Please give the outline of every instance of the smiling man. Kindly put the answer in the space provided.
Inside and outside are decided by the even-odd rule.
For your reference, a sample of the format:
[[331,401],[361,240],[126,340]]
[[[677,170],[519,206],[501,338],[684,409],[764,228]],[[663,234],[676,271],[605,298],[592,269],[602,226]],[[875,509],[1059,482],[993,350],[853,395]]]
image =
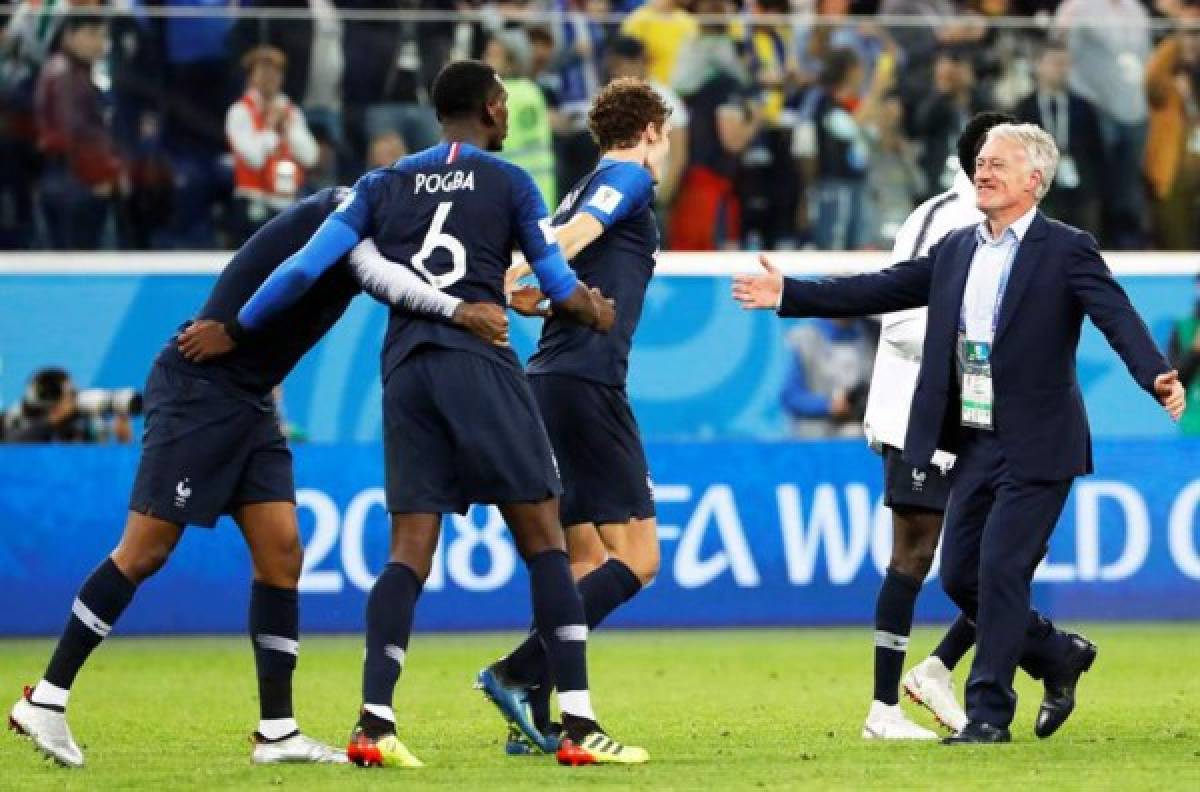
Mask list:
[[1052,137],[1033,125],[1002,124],[992,128],[976,160],[975,187],[985,221],[950,233],[926,255],[873,274],[821,281],[787,280],[763,257],[764,274],[737,276],[732,295],[746,308],[775,308],[781,316],[853,316],[929,306],[921,365],[904,447],[905,462],[928,467],[937,448],[957,454],[944,528],[941,575],[946,592],[977,626],[977,651],[966,689],[968,724],[947,743],[1007,743],[1017,698],[1012,685],[1017,664],[1045,683],[1045,695],[1034,731],[1040,738],[1055,733],[1074,709],[1076,683],[1096,658],[1096,647],[1081,637],[1062,632],[1030,607],[1030,583],[1075,478],[1093,471],[1090,434],[1074,363],[1084,314],[1101,330],[1140,386],[1158,399],[1176,421],[1185,405],[1184,390],[1087,233],[1045,217],[1036,207],[1053,181],[1059,155]]

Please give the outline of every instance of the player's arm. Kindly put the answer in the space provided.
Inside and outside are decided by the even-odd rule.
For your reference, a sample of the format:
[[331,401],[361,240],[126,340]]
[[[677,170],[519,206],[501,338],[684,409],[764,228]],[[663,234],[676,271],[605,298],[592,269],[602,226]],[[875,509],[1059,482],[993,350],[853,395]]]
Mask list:
[[273,272],[241,309],[229,328],[237,341],[238,334],[252,333],[264,326],[269,320],[299,300],[318,278],[358,244],[364,238],[370,235],[371,193],[376,172],[371,172],[361,179],[305,245]]
[[610,227],[652,203],[654,196],[654,182],[649,170],[632,162],[621,162],[603,169],[592,182],[580,202],[580,208],[567,223],[554,227],[557,241],[567,259],[572,260],[583,250],[593,243]]
[[273,316],[290,306],[306,292],[313,282],[358,242],[358,234],[334,214],[328,217],[306,245],[276,268],[234,318],[225,322],[203,319],[191,323],[177,336],[177,345],[184,357],[194,362],[200,362],[229,353],[248,335],[261,328]]
[[558,245],[543,201],[529,175],[519,168],[513,167],[513,205],[518,244],[538,281],[540,287],[558,313],[580,324],[603,333],[608,332],[615,320],[615,308],[611,300],[580,282],[568,264]]
[[595,216],[580,211],[566,223],[555,227],[555,235],[564,256],[569,260],[574,259],[577,254],[595,241],[603,234],[605,227]]
[[[605,170],[597,176],[580,202],[582,207],[565,223],[554,227],[554,233],[560,248],[567,259],[571,260],[602,236],[609,227],[653,201],[654,181],[647,169],[633,163],[621,163]],[[516,312],[529,316],[545,315],[545,310],[541,309],[538,290],[509,288],[510,301]]]
[[503,309],[491,303],[469,303],[434,288],[406,267],[385,257],[371,239],[359,243],[350,253],[348,265],[365,292],[386,305],[416,313],[444,318],[478,336],[489,343],[504,344],[508,343],[508,319]]

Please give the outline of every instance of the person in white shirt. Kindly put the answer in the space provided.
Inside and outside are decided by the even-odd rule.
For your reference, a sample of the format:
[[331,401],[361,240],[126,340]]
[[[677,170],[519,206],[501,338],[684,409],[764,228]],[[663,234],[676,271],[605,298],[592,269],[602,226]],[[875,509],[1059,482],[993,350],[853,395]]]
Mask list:
[[282,51],[270,45],[262,45],[249,50],[241,61],[247,73],[247,90],[227,111],[225,129],[234,161],[235,200],[233,230],[234,242],[240,245],[266,222],[292,205],[301,197],[305,171],[317,163],[319,152],[318,145],[307,125],[304,114],[281,90],[288,60]]
[[[949,489],[946,473],[953,463],[953,456],[939,450],[932,467],[923,469],[905,463],[901,456],[922,353],[927,309],[919,308],[884,315],[863,428],[871,447],[883,456],[885,479],[885,504],[893,511],[893,542],[890,562],[876,602],[875,633],[874,696],[861,736],[868,739],[936,739],[937,735],[910,720],[898,706],[899,690],[916,600],[931,565],[939,540]],[[925,201],[910,214],[896,235],[892,258],[893,263],[924,255],[950,231],[982,222],[972,181],[976,155],[992,126],[1014,120],[1005,114],[981,113],[971,119],[957,141],[959,166],[952,188]],[[961,613],[930,657],[911,670],[902,680],[906,695],[931,711],[940,724],[956,732],[966,724],[966,716],[955,698],[951,671],[974,643],[975,628]]]

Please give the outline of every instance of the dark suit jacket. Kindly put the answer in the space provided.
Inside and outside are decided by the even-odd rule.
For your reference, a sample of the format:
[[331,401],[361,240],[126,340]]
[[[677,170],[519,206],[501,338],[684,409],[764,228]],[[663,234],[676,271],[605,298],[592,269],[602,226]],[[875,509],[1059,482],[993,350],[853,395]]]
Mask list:
[[[1001,306],[991,360],[994,392],[994,426],[1012,475],[1024,481],[1057,481],[1092,472],[1091,438],[1076,373],[1076,350],[1085,313],[1099,328],[1142,388],[1152,393],[1155,376],[1170,369],[1142,321],[1101,258],[1090,235],[1037,213],[1018,249]],[[937,447],[956,452],[960,441],[959,394],[956,349],[960,313],[967,276],[978,241],[976,226],[952,231],[923,258],[900,263],[878,273],[816,281],[785,280],[780,316],[853,316],[888,312],[929,305],[923,354],[903,455],[910,464],[928,466]]]

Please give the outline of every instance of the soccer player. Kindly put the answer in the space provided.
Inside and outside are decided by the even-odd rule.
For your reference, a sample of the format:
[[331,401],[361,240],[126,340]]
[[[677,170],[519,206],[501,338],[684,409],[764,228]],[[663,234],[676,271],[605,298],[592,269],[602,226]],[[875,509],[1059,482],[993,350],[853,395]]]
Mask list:
[[[602,154],[597,167],[564,199],[554,219],[556,236],[577,275],[589,286],[615,298],[618,319],[608,335],[595,334],[552,313],[544,325],[539,345],[528,366],[533,390],[560,467],[564,489],[560,513],[580,591],[590,630],[653,579],[659,567],[659,546],[649,471],[639,432],[625,389],[630,349],[654,266],[658,237],[653,208],[654,190],[668,156],[670,107],[644,80],[623,77],[608,84],[596,97],[589,113],[589,128]],[[517,649],[481,672],[477,683],[511,722],[508,753],[529,753],[532,746],[549,753],[558,747],[558,728],[549,722],[549,699],[553,687],[541,634],[536,628]],[[540,294],[518,294],[514,306],[523,298],[537,300]]]
[[[946,471],[954,461],[951,455],[939,452],[932,467],[919,469],[902,461],[902,451],[921,358],[927,309],[919,308],[885,315],[864,421],[868,443],[884,457],[885,503],[893,512],[893,541],[891,559],[876,602],[875,627],[874,696],[861,736],[867,739],[937,739],[937,734],[911,721],[897,704],[901,678],[917,596],[930,570],[940,535],[949,489]],[[983,214],[977,209],[973,179],[976,156],[991,126],[1014,121],[1005,114],[981,113],[971,119],[957,141],[958,173],[951,189],[926,201],[911,213],[897,234],[892,260],[903,261],[923,256],[951,230],[982,222]],[[957,733],[966,723],[966,716],[955,698],[951,671],[974,643],[974,626],[960,613],[932,654],[903,677],[904,690],[913,700],[930,710],[941,724]]]
[[257,671],[261,720],[253,736],[253,762],[346,762],[345,755],[300,733],[292,711],[292,679],[298,652],[298,581],[303,560],[296,518],[291,458],[270,393],[310,348],[329,330],[364,284],[377,299],[428,312],[472,330],[488,341],[506,341],[507,318],[491,304],[471,305],[440,292],[382,258],[369,243],[326,273],[308,298],[292,306],[275,326],[245,339],[231,353],[205,364],[188,359],[234,348],[223,327],[269,274],[305,242],[338,204],[344,191],[329,189],[303,201],[263,227],[237,252],[219,277],[195,324],[160,352],[150,372],[145,392],[146,420],[143,448],[123,536],[114,551],[94,570],[79,590],[66,626],[42,679],[17,702],[10,714],[10,725],[31,738],[38,749],[64,766],[81,767],[85,761],[64,717],[70,689],[89,655],[109,633],[141,583],[162,567],[189,524],[211,527],[223,512],[234,516],[251,554],[254,575],[248,615]]
[[[392,311],[383,354],[385,449],[391,544],[390,559],[368,597],[362,709],[347,753],[358,765],[417,767],[422,763],[397,739],[392,697],[406,657],[415,604],[430,570],[444,512],[465,513],[471,503],[497,503],[508,524],[531,578],[534,623],[544,640],[563,715],[564,738],[557,754],[563,764],[646,762],[646,751],[609,740],[597,724],[587,685],[585,613],[570,571],[557,507],[561,487],[550,444],[520,362],[510,348],[484,343],[454,327],[403,311]],[[310,279],[363,238],[373,237],[383,256],[406,264],[449,295],[505,305],[504,280],[515,241],[529,262],[558,315],[606,333],[615,319],[610,301],[577,281],[556,243],[544,205],[529,174],[492,154],[500,149],[508,127],[507,94],[493,69],[478,61],[456,61],[442,68],[432,88],[445,142],[362,176],[351,194],[298,254],[277,271],[239,313],[240,324],[254,330],[303,292]]]

